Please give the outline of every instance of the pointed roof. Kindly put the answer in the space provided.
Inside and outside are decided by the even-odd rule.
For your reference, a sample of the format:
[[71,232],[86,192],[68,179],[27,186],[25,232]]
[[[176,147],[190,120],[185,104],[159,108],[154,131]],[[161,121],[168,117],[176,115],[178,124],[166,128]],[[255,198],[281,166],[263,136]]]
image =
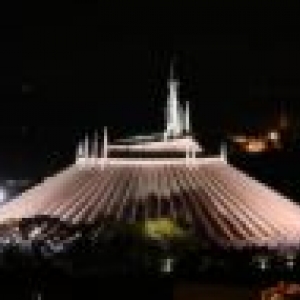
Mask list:
[[[53,176],[25,192],[12,201],[0,206],[0,223],[8,222],[13,219],[29,218],[41,215],[46,215],[72,224],[83,223],[98,223],[103,217],[130,223],[147,219],[154,219],[167,218],[189,223],[195,233],[199,233],[199,239],[203,239],[224,245],[239,247],[250,245],[266,245],[273,247],[299,245],[300,241],[300,207],[295,203],[230,165],[218,161],[200,165],[171,165],[151,163],[147,165],[140,164],[132,165],[112,164],[105,168],[98,166],[91,168],[80,168],[75,164]],[[47,227],[39,234],[47,236]]]

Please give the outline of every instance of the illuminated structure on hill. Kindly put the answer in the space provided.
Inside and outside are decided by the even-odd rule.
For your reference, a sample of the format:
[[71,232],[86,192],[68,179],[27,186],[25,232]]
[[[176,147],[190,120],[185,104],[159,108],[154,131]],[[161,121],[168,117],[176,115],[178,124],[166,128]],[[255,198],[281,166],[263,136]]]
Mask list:
[[[134,223],[141,220],[168,218],[188,224],[200,239],[210,240],[216,243],[238,247],[248,245],[267,245],[271,247],[281,245],[300,245],[300,206],[237,169],[228,162],[225,144],[221,148],[220,155],[208,156],[192,135],[189,104],[182,108],[178,99],[178,83],[172,75],[169,84],[169,94],[166,112],[166,127],[162,133],[146,136],[138,136],[113,142],[110,141],[107,129],[105,128],[101,146],[98,142],[97,133],[91,143],[88,136],[78,146],[75,163],[66,169],[25,192],[12,201],[0,207],[0,222],[4,223],[13,220],[45,215],[53,217],[72,224],[85,223],[96,223],[104,217],[113,220]],[[42,236],[46,231],[41,227],[37,234]]]

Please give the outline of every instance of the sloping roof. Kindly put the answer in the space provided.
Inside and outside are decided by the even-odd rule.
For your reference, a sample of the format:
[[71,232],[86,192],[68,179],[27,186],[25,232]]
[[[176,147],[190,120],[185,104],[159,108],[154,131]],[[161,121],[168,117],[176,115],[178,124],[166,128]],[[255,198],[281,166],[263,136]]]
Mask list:
[[[169,95],[166,110],[166,127],[162,133],[146,137],[135,137],[118,144],[108,143],[108,132],[104,130],[102,152],[99,156],[99,144],[97,133],[91,147],[88,136],[79,144],[76,163],[25,192],[12,201],[0,207],[0,223],[5,223],[12,219],[19,219],[45,215],[71,223],[96,223],[104,217],[129,222],[148,219],[163,218],[179,219],[190,225],[198,235],[207,237],[213,241],[237,246],[248,244],[263,245],[300,244],[300,207],[291,201],[227,163],[226,150],[223,146],[219,157],[203,157],[202,148],[192,137],[189,108],[188,103],[185,110],[180,106],[177,93],[178,83],[171,78],[169,82]],[[126,154],[133,151],[141,152],[148,151],[154,153],[156,157],[111,157],[111,150],[125,150]],[[182,153],[180,157],[169,156],[169,152]],[[158,156],[158,152],[167,153],[167,157]]]
[[206,163],[201,163],[199,158],[198,163],[190,164],[181,163],[173,164],[121,164],[117,163],[105,166],[99,165],[85,165],[75,164],[23,193],[16,199],[0,207],[0,222],[4,222],[10,219],[29,218],[37,215],[49,215],[71,223],[92,223],[104,216],[127,222],[132,222],[149,218],[157,218],[166,217],[183,220],[195,228],[196,232],[204,232],[214,241],[236,245],[251,244],[262,245],[267,244],[271,246],[279,243],[290,244],[298,244],[300,240],[300,207],[291,201],[222,160],[217,160]]

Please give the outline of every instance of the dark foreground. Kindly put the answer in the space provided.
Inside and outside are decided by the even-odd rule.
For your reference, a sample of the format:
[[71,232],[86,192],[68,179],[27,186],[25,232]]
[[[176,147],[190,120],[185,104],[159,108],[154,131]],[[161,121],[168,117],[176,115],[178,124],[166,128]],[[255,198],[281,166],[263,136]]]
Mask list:
[[128,299],[132,300],[139,299],[160,299],[189,300],[199,299],[220,300],[226,299],[231,300],[239,300],[258,299],[259,291],[261,287],[255,286],[251,286],[212,284],[205,284],[198,282],[186,282],[176,281],[169,278],[151,279],[125,278],[97,279],[91,280],[76,280],[70,281],[58,280],[55,285],[44,283],[38,290],[32,289],[20,282],[14,282],[2,281],[1,295],[1,299],[36,299],[40,300],[77,299]]
[[179,284],[174,287],[173,294],[173,299],[176,300],[228,300],[241,300],[260,299],[260,295],[259,288],[257,287],[226,285],[215,285],[211,284],[209,285],[193,284]]
[[[260,300],[262,291],[278,285],[282,281],[277,279],[263,278],[253,278],[252,282],[242,280],[223,278],[223,280],[218,280],[212,277],[199,275],[198,277],[189,278],[177,277],[173,274],[167,274],[161,275],[155,274],[149,275],[141,274],[105,275],[83,275],[74,274],[72,275],[61,272],[41,272],[38,277],[30,275],[20,269],[20,273],[1,273],[0,282],[0,299],[58,300],[79,299],[101,299],[158,300],[158,299],[191,300]],[[284,280],[286,285],[298,283],[300,294],[300,281],[294,280],[288,281]],[[299,299],[299,294],[283,299]]]
[[[254,285],[229,284],[213,283],[206,283],[194,281],[179,281],[169,278],[155,278],[150,279],[132,278],[117,278],[95,279],[89,280],[58,281],[55,285],[46,283],[38,289],[30,289],[19,282],[11,282],[11,285],[2,283],[1,288],[1,299],[30,299],[35,300],[49,299],[53,300],[68,299],[128,299],[132,300],[139,299],[151,300],[155,299],[192,300],[260,300],[262,292],[277,285],[269,285],[267,286],[258,284]],[[299,293],[294,295],[290,295],[282,299],[299,299]]]

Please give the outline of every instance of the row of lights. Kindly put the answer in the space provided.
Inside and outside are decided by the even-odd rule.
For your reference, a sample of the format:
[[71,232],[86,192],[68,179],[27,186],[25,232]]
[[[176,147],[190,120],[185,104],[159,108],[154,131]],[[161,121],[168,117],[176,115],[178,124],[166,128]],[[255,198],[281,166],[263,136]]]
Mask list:
[[[262,270],[263,271],[267,270],[269,267],[269,258],[265,256],[261,256],[257,258],[256,259],[256,263],[258,264],[258,268]],[[294,255],[292,254],[288,254],[285,258],[285,263],[288,269],[293,270],[296,264],[296,259]]]

